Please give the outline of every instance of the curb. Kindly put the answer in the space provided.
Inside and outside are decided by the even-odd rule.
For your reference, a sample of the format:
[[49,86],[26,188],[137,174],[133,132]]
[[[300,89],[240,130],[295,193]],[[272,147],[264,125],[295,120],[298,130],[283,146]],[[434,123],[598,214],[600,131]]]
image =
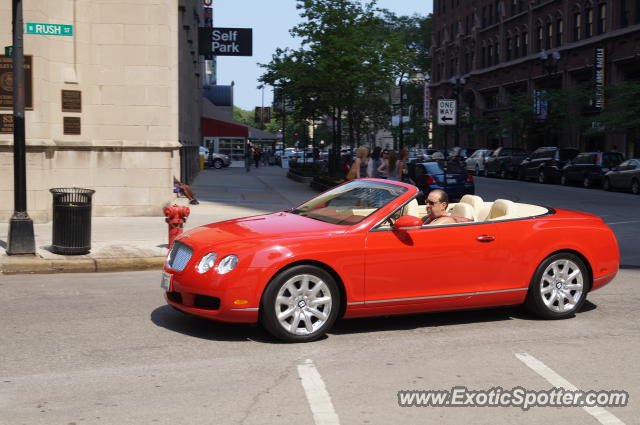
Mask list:
[[164,263],[166,257],[128,258],[82,258],[56,259],[52,260],[31,256],[18,256],[14,257],[5,257],[0,260],[0,274],[36,274],[71,273],[114,272],[129,271],[160,270]]

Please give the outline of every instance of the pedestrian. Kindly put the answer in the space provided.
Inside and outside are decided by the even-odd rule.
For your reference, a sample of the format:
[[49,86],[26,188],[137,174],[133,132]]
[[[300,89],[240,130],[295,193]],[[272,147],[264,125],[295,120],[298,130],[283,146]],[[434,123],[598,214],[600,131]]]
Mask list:
[[368,164],[367,173],[367,177],[374,178],[383,178],[383,175],[377,171],[382,163],[382,148],[378,146],[373,149],[370,155],[370,158]]
[[410,177],[408,171],[408,165],[409,151],[406,149],[402,149],[400,152],[400,159],[398,162],[398,174],[400,181],[404,181],[412,184],[416,184]]
[[398,157],[395,151],[389,150],[387,155],[382,164],[378,169],[378,171],[384,174],[385,178],[392,180],[399,181],[398,168]]
[[261,148],[257,147],[256,147],[254,151],[254,159],[255,167],[258,168],[259,166],[260,159],[261,155]]
[[245,151],[244,155],[245,167],[246,172],[249,172],[251,167],[251,163],[253,154],[253,148],[249,142],[245,146]]
[[370,160],[369,156],[370,150],[369,146],[364,145],[359,147],[356,151],[356,158],[353,167],[355,167],[355,178],[362,178],[367,177],[367,172],[368,164]]
[[180,181],[174,176],[173,179],[174,185],[174,189],[173,189],[175,193],[181,193],[190,201],[189,203],[193,205],[198,205],[199,203],[189,185],[185,184]]

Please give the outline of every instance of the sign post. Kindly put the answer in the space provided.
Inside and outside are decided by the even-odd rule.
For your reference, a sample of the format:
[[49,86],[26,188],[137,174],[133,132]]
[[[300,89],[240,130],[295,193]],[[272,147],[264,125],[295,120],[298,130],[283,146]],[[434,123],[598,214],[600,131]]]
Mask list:
[[27,212],[26,156],[25,129],[25,94],[24,71],[23,34],[22,0],[12,0],[13,29],[13,77],[13,140],[14,158],[13,162],[14,174],[14,212],[10,220],[7,241],[7,254],[11,255],[20,254],[35,254],[35,243],[33,222]]

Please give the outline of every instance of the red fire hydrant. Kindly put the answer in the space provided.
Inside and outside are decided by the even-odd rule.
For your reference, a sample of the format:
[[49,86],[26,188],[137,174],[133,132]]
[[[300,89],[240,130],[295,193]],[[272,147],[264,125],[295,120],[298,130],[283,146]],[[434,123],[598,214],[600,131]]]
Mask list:
[[166,217],[165,221],[168,223],[168,230],[169,240],[168,244],[170,250],[172,246],[176,237],[180,235],[183,231],[183,225],[190,213],[190,209],[185,206],[179,206],[174,204],[174,205],[164,208],[163,212]]

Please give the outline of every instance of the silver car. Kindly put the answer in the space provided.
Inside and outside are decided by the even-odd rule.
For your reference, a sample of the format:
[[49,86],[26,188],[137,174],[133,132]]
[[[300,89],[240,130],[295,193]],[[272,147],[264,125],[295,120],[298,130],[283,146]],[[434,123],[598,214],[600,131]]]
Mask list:
[[472,171],[476,175],[480,175],[480,172],[484,171],[484,166],[486,162],[486,158],[490,156],[493,151],[486,149],[478,149],[468,158],[466,160],[466,169]]

